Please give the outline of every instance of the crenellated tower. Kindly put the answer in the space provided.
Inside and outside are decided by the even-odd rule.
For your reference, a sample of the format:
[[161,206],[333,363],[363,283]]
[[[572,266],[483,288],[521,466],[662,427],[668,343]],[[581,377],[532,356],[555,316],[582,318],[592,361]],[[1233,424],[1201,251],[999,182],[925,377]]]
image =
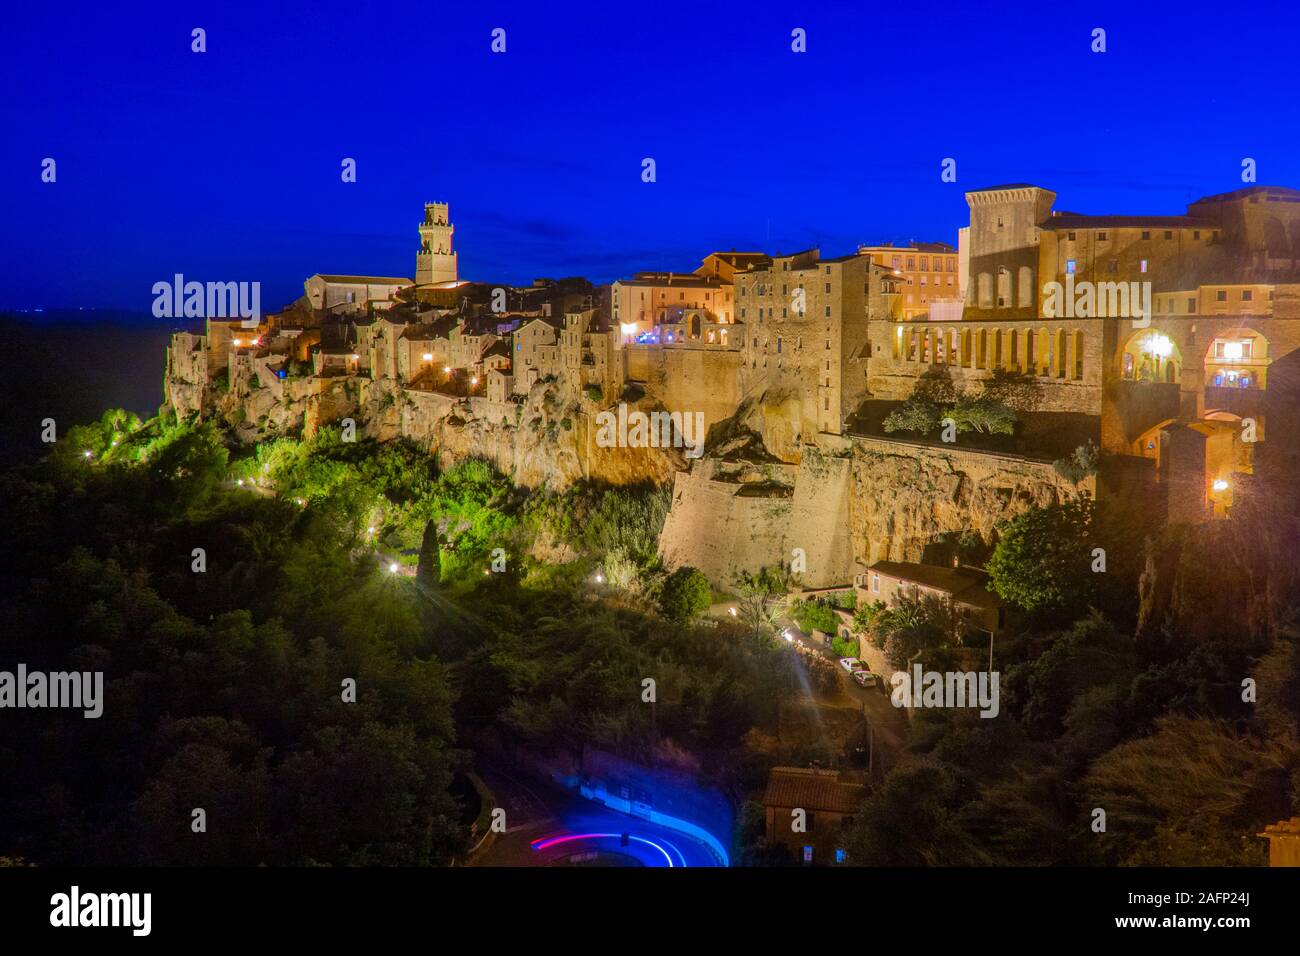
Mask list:
[[452,249],[454,227],[449,220],[448,203],[432,202],[424,205],[424,218],[419,227],[420,247],[417,256],[416,284],[455,282],[458,278],[456,253]]

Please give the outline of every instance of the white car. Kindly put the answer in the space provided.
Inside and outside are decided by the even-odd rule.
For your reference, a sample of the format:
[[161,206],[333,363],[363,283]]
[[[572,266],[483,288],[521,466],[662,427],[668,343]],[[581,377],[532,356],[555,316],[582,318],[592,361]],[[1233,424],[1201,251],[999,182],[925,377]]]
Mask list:
[[847,672],[851,674],[854,670],[862,667],[861,663],[857,658],[847,657],[839,660],[840,666]]

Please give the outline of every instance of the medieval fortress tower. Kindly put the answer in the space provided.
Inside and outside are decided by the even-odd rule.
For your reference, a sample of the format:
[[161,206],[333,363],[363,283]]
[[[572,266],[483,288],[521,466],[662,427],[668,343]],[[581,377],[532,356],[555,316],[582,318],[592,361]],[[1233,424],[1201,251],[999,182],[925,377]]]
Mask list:
[[[315,275],[305,281],[305,297],[253,329],[213,318],[202,334],[178,333],[169,348],[166,401],[181,415],[219,416],[248,442],[353,417],[377,438],[406,436],[444,459],[487,456],[520,484],[650,480],[673,484],[672,508],[660,540],[668,565],[693,564],[724,587],[741,571],[800,558],[811,587],[862,583],[879,562],[942,564],[956,535],[991,536],[996,522],[1025,509],[1086,493],[1137,499],[1169,521],[1213,521],[1250,493],[1256,478],[1295,456],[1300,427],[1300,191],[1259,185],[1191,202],[1184,215],[1087,215],[1059,210],[1049,189],[1021,182],[967,192],[970,219],[956,245],[870,246],[827,259],[815,248],[792,253],[714,252],[692,272],[642,272],[600,288],[580,279],[541,279],[522,287],[460,279],[447,203],[425,204],[414,276]],[[885,428],[889,415],[917,394],[977,394],[989,383],[1011,382],[1031,399],[1018,409],[1014,435],[940,437]],[[690,460],[668,448],[598,448],[592,421],[621,403],[703,418],[709,437],[703,458]],[[1089,447],[1098,450],[1101,465],[1080,476],[1059,465]]]

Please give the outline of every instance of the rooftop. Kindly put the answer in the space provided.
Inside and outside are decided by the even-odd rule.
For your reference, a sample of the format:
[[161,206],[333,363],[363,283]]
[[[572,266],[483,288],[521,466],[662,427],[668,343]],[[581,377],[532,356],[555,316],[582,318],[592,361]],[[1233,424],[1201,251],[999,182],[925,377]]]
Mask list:
[[349,275],[318,274],[312,278],[319,278],[329,283],[346,284],[379,285],[412,285],[414,281],[408,278],[395,277]]
[[1169,229],[1176,228],[1200,228],[1211,229],[1218,228],[1218,223],[1203,218],[1181,215],[1164,216],[1160,215],[1133,216],[1113,215],[1091,215],[1063,212],[1050,217],[1039,224],[1039,228],[1047,230],[1083,230],[1105,228],[1139,228],[1148,227]]
[[849,814],[856,813],[867,796],[867,788],[860,784],[842,782],[838,771],[788,767],[776,767],[771,770],[763,800],[765,806],[800,808],[807,810]]
[[984,573],[973,568],[930,565],[906,562],[880,561],[870,565],[869,569],[898,579],[947,594],[966,603],[982,606],[995,606],[1000,602],[986,587],[986,577]]

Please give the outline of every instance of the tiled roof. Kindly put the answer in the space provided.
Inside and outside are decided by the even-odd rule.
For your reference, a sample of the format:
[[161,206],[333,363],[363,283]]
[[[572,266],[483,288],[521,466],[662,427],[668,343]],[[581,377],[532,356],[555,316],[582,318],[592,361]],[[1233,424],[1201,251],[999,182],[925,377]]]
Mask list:
[[1039,228],[1047,230],[1083,230],[1103,228],[1203,228],[1210,229],[1217,228],[1218,224],[1210,220],[1188,216],[1145,216],[1087,215],[1071,213],[1062,213],[1051,217],[1039,224]]
[[410,285],[414,283],[410,278],[392,277],[318,274],[318,277],[330,283],[345,284],[376,285]]
[[778,767],[771,770],[763,800],[764,806],[798,808],[808,811],[820,811],[847,814],[857,813],[868,792],[864,785],[841,782],[838,772],[800,768]]
[[880,561],[871,565],[869,569],[901,580],[945,593],[965,603],[981,606],[998,606],[997,598],[989,592],[985,584],[986,578],[982,572],[970,568],[939,566],[905,562]]

